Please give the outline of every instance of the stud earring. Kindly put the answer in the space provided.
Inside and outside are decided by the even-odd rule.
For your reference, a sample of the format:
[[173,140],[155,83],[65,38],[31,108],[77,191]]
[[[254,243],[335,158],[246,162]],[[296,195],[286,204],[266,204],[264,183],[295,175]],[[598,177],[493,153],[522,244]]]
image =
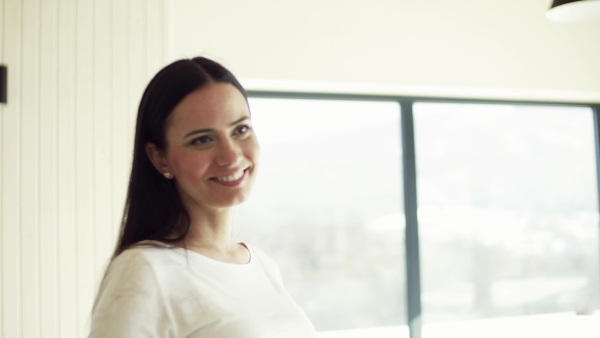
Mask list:
[[172,177],[171,173],[166,172],[163,174],[166,179],[171,179]]

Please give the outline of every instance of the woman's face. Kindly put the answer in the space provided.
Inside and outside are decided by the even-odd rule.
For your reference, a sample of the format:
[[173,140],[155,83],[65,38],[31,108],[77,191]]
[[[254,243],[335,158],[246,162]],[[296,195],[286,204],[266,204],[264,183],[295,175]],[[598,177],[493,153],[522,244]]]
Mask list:
[[231,84],[223,83],[213,83],[189,94],[176,106],[167,120],[166,136],[167,146],[166,150],[161,156],[165,166],[163,173],[168,172],[174,176],[175,183],[184,206],[190,208],[228,207],[241,203],[248,197],[256,173],[259,150],[259,146],[251,125],[249,110],[246,100],[239,90]]

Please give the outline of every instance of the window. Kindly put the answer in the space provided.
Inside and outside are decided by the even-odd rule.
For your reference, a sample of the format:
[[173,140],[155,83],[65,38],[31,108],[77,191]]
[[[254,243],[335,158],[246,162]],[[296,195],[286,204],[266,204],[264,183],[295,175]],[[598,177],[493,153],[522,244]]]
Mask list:
[[[575,313],[588,314],[600,307],[598,249],[598,209],[592,109],[579,107],[497,105],[483,104],[415,103],[414,110],[421,256],[423,320],[425,324],[461,320],[551,314],[543,329],[550,329],[545,335],[538,331],[537,336],[552,336],[552,328],[572,319]],[[434,333],[424,325],[423,337],[434,337]],[[489,331],[494,322],[488,322],[480,328]],[[464,327],[453,324],[456,329],[463,333]],[[556,316],[563,312],[568,318]],[[471,321],[464,326],[475,327]]]
[[[412,102],[416,164],[417,182],[422,331],[422,338],[457,336],[466,337],[497,336],[592,337],[599,336],[600,282],[598,192],[593,113],[590,107],[522,104]],[[288,290],[312,319],[321,338],[379,337],[408,337],[403,179],[400,104],[405,99],[376,101],[341,96],[333,99],[250,98],[253,122],[262,150],[259,173],[251,198],[234,212],[234,235],[259,245],[279,263]]]
[[278,261],[288,290],[305,310],[323,337],[345,337],[348,331],[372,332],[374,328],[388,327],[387,332],[405,331],[404,223],[402,205],[402,184],[399,105],[395,102],[374,102],[323,100],[254,99],[250,100],[254,128],[261,145],[260,169],[251,198],[234,213],[237,234],[260,246]]

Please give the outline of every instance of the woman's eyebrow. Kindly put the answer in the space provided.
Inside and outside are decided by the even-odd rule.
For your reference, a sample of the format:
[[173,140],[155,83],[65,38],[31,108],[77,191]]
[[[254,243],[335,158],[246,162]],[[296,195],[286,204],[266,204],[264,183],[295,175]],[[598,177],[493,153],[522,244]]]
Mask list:
[[[183,138],[184,139],[190,136],[198,134],[205,133],[214,132],[214,129],[208,128],[206,129],[202,129],[194,130],[186,134]],[[231,123],[230,126],[233,126],[250,118],[249,116],[245,116]]]
[[199,130],[194,130],[186,134],[183,138],[184,139],[190,136],[197,135],[195,134],[208,133],[214,131],[214,129],[197,129]]
[[245,116],[241,118],[230,124],[230,126],[233,126],[245,120],[250,119],[250,117],[249,116]]

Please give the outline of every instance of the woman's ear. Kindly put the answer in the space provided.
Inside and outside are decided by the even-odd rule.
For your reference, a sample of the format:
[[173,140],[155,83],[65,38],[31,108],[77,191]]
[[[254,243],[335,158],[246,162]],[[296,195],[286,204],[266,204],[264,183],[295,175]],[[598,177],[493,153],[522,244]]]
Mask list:
[[166,158],[162,151],[160,151],[153,143],[149,142],[145,144],[145,150],[148,157],[154,166],[158,171],[162,175],[169,179],[173,177],[173,175],[167,163]]

